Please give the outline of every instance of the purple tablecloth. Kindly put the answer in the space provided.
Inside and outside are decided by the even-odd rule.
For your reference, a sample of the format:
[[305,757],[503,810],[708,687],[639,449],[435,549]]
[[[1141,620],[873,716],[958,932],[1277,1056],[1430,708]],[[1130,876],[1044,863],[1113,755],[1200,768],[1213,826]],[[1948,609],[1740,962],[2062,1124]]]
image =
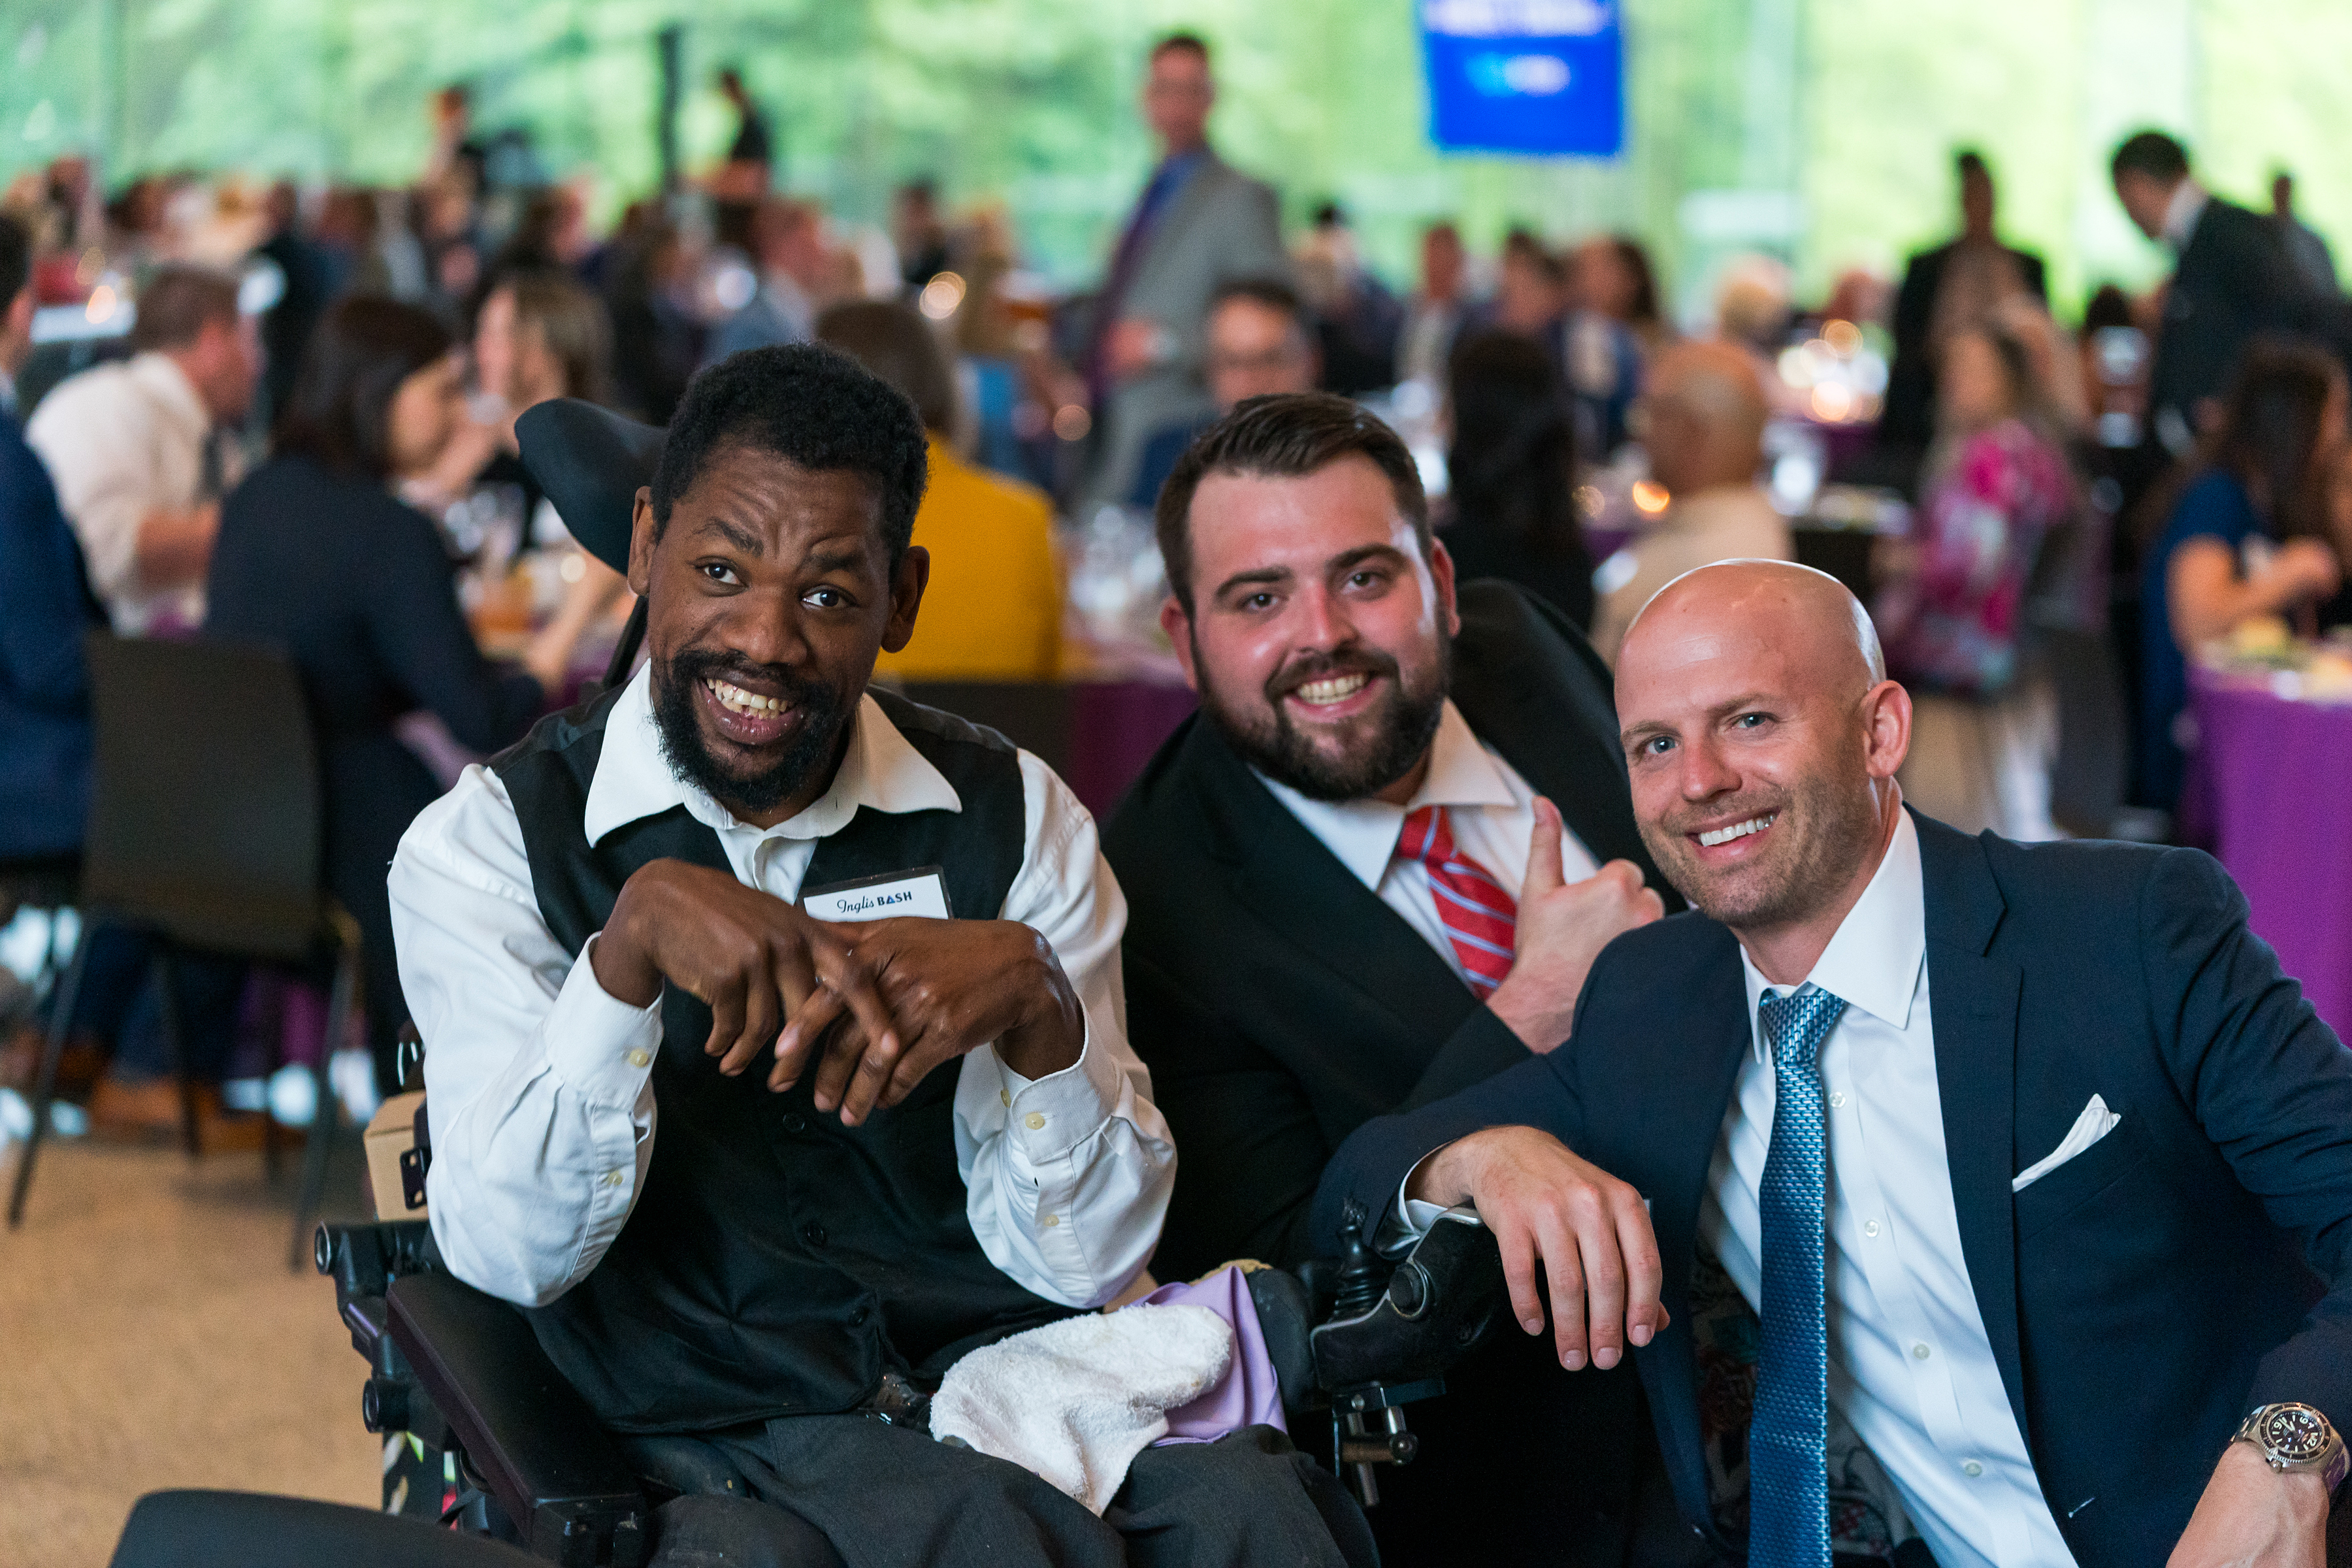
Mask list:
[[2183,804],[2196,838],[2209,847],[2236,880],[2251,905],[2251,928],[2276,949],[2284,972],[2298,980],[2321,1017],[2341,1035],[2352,1037],[2352,707],[2286,700],[2259,688],[2218,681],[2196,675],[2193,700],[2199,736],[2189,786],[2195,810]]

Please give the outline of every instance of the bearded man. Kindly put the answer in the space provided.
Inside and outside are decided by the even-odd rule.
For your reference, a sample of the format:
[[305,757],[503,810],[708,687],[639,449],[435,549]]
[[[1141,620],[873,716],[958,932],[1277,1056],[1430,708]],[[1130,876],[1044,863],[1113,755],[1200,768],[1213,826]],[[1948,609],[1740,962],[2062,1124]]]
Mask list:
[[1634,619],[1615,669],[1623,746],[1645,841],[1696,910],[1624,935],[1594,963],[1569,1047],[1412,1114],[1366,1123],[1334,1161],[1317,1210],[1328,1235],[1352,1205],[1389,1216],[1408,1241],[1442,1206],[1470,1200],[1498,1239],[1520,1324],[1541,1336],[1546,1281],[1561,1364],[1614,1366],[1633,1345],[1685,1524],[1725,1562],[1804,1568],[1871,1558],[1964,1568],[2211,1568],[2253,1563],[2321,1568],[2352,1408],[2352,1058],[2246,925],[2247,903],[2214,861],[2191,849],[1971,838],[1904,807],[1896,783],[1912,717],[1863,606],[1833,579],[1790,563],[1738,561],[1699,568],[1664,588]]
[[[1105,847],[1131,903],[1125,950],[1129,1028],[1185,1157],[1155,1271],[1181,1278],[1235,1255],[1290,1265],[1311,1256],[1308,1205],[1333,1149],[1367,1118],[1430,1102],[1563,1043],[1588,965],[1608,940],[1662,912],[1634,823],[1602,665],[1559,612],[1499,582],[1457,585],[1409,451],[1390,428],[1347,399],[1308,393],[1251,398],[1196,439],[1160,492],[1156,525],[1172,590],[1161,618],[1202,707],[1162,749],[1108,827]],[[1448,1398],[1419,1408],[1423,1458],[1383,1479],[1374,1524],[1388,1561],[1612,1562],[1630,1515],[1630,1478],[1647,1446],[1630,1377],[1570,1391],[1528,1345],[1507,1345],[1454,1373]],[[1564,1497],[1592,1528],[1559,1529]],[[1551,1391],[1530,1403],[1530,1377]]]
[[739,353],[692,384],[635,512],[628,579],[646,602],[647,664],[625,685],[541,725],[417,818],[390,876],[402,977],[423,1037],[434,1151],[426,1190],[439,1252],[457,1278],[524,1308],[547,1354],[651,1477],[677,1477],[679,1438],[694,1438],[691,1474],[735,1473],[735,1496],[682,1496],[656,1513],[656,1563],[1337,1564],[1370,1554],[1353,1504],[1271,1428],[1251,1427],[1208,1445],[1144,1450],[1102,1516],[1006,1461],[932,1441],[910,1415],[964,1352],[1116,1299],[1141,1271],[1158,1239],[1175,1151],[1123,1032],[1118,948],[1125,910],[1085,809],[1036,758],[947,715],[866,689],[877,653],[908,644],[929,570],[909,533],[926,480],[926,434],[908,400],[840,354],[807,345]]

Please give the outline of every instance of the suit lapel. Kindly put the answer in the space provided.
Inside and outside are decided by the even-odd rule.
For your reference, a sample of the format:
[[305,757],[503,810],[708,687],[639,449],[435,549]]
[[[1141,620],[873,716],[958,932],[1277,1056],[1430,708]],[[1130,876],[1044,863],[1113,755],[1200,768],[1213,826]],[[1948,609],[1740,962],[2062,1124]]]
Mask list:
[[1262,914],[1265,929],[1381,1005],[1416,1041],[1443,1041],[1476,1004],[1465,984],[1408,924],[1360,881],[1265,788],[1198,714],[1185,741],[1201,786],[1212,852],[1239,903]]
[[2006,907],[1979,842],[1914,813],[1922,857],[1932,1022],[1948,1171],[1965,1262],[1987,1334],[2021,1431],[2030,1433],[2021,1375],[2012,1192],[2018,1011],[2021,976],[2016,964],[1987,954]]

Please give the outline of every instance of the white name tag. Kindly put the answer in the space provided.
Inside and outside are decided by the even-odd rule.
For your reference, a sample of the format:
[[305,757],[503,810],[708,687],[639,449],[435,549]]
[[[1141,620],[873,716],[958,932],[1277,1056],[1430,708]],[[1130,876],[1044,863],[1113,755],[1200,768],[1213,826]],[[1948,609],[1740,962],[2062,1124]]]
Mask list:
[[832,921],[862,921],[900,917],[952,918],[941,868],[929,867],[866,878],[804,891],[801,905],[811,917]]

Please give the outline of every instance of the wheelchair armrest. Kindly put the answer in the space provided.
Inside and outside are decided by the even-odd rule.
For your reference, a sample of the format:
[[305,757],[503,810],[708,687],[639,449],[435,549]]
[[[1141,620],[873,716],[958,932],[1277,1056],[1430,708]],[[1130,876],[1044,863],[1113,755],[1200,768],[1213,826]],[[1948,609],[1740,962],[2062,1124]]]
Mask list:
[[472,1468],[536,1555],[569,1563],[643,1562],[648,1504],[637,1478],[607,1437],[589,1406],[547,1358],[528,1321],[511,1306],[436,1269],[394,1279],[388,1285],[386,1331],[458,1439]]
[[1386,1289],[1368,1310],[1316,1327],[1311,1335],[1316,1385],[1324,1393],[1336,1395],[1378,1384],[1401,1389],[1439,1378],[1478,1342],[1507,1301],[1497,1243],[1472,1209],[1458,1207],[1445,1211],[1391,1276]]

